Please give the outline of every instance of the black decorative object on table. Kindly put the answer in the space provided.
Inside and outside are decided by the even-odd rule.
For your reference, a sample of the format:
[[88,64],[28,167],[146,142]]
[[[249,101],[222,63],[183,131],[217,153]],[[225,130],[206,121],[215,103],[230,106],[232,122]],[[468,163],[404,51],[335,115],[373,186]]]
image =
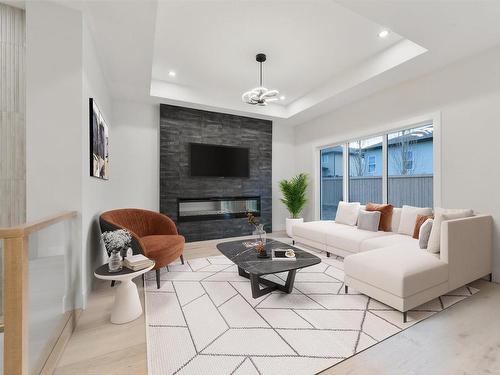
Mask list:
[[262,251],[257,254],[257,257],[263,259],[261,258],[267,259],[265,258],[270,258],[270,254],[266,251]]
[[[254,247],[249,247],[245,246],[245,241],[238,241],[224,242],[217,245],[219,251],[238,266],[238,272],[240,276],[250,279],[253,298],[257,298],[276,290],[280,290],[286,293],[291,293],[293,286],[297,269],[312,266],[321,262],[320,258],[312,254],[300,249],[275,240],[269,240],[265,245],[266,253],[272,253],[272,249],[281,248],[290,248],[295,252],[296,260],[292,261],[286,260],[282,261],[276,260],[259,258],[258,254]],[[270,274],[280,273],[282,272],[288,272],[288,276],[284,286],[261,277]],[[259,284],[265,285],[265,289],[261,289]]]

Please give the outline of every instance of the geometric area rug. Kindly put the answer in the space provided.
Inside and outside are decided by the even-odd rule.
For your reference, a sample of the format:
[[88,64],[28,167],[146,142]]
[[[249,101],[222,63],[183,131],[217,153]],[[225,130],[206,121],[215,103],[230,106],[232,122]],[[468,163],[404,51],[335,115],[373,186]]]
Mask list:
[[[291,294],[276,291],[256,299],[252,298],[249,280],[238,275],[237,267],[223,255],[188,260],[185,265],[176,262],[161,271],[161,289],[156,289],[155,272],[146,274],[145,305],[148,369],[149,375],[184,374],[221,375],[225,374],[244,375],[314,374],[326,369],[355,354],[464,299],[479,291],[469,286],[463,287],[413,309],[408,314],[408,323],[402,323],[402,314],[392,308],[349,288],[348,296],[343,293],[343,258],[333,256],[328,259],[324,253],[303,249],[321,257],[322,263],[297,271],[294,288]],[[283,284],[287,274],[265,276]]]

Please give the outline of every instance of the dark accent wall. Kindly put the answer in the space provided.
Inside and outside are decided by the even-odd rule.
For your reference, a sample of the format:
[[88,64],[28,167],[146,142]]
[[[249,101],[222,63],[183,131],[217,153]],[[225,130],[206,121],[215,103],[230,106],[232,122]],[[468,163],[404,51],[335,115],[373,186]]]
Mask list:
[[[161,104],[160,109],[160,211],[173,219],[176,223],[179,231],[189,242],[203,240],[232,237],[251,234],[252,229],[245,218],[189,222],[177,222],[177,198],[194,198],[236,196],[261,196],[261,215],[260,220],[268,233],[272,231],[272,121]],[[200,143],[247,147],[250,149],[250,178],[194,177],[189,176],[189,143]]]

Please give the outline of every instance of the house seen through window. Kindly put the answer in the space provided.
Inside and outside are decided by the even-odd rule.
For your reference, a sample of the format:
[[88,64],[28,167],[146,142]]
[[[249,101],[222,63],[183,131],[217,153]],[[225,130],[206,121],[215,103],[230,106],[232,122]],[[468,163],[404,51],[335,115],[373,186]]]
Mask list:
[[376,167],[376,160],[375,156],[369,156],[368,159],[368,173],[371,174],[375,173]]

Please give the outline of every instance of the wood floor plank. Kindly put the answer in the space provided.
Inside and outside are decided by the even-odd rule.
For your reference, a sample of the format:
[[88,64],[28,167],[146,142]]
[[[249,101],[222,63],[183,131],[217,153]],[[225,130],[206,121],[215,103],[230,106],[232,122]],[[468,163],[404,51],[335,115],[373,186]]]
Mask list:
[[468,374],[500,374],[500,338],[498,334],[500,327],[498,316],[500,309],[500,285],[480,280],[472,284],[481,291],[419,323],[352,357],[321,373],[323,375],[373,375],[428,374],[445,375]]
[[60,375],[91,374],[100,375],[104,374],[109,375],[137,374],[138,375],[147,374],[146,352],[143,344],[139,344],[134,346],[108,353],[95,357],[93,357],[91,361],[85,360],[56,368],[54,375]]
[[[145,326],[144,315],[130,323],[119,325],[112,324],[109,320],[114,299],[114,289],[106,282],[98,281],[96,290],[92,292],[89,298],[87,309],[82,312],[76,328],[59,362],[55,373],[90,374],[109,374],[114,373],[129,374],[136,374],[147,373]],[[134,280],[138,285],[141,302],[144,307],[144,297],[142,283],[142,278]]]

